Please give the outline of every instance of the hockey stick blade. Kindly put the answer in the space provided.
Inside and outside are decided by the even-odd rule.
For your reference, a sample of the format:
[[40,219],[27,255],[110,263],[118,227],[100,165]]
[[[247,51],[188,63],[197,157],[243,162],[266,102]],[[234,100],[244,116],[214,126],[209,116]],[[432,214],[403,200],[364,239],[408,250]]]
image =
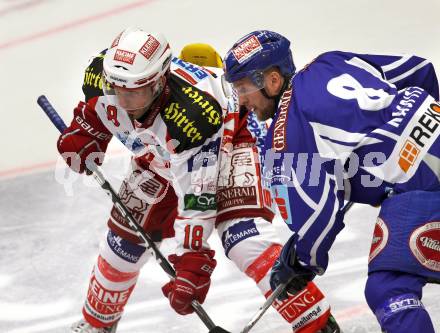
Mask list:
[[[140,239],[145,242],[147,248],[151,250],[156,260],[165,272],[171,277],[175,277],[176,275],[175,271],[169,262],[160,251],[154,242],[144,231],[134,218],[130,212],[125,206],[109,182],[105,178],[99,167],[93,161],[86,161],[87,169],[91,170],[93,176],[99,184],[101,188],[105,191],[115,205],[118,210],[126,220],[129,225],[137,234]],[[62,133],[67,126],[54,108],[45,96],[41,95],[37,100],[38,104],[46,114],[57,129]],[[209,330],[213,333],[230,333],[217,326],[216,326],[212,320],[199,303],[194,299],[191,304],[198,316]]]

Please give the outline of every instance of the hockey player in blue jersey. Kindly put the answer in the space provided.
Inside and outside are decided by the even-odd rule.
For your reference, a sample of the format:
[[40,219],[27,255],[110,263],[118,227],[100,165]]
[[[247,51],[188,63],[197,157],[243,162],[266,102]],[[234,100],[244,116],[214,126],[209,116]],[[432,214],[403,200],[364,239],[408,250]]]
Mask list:
[[225,57],[225,79],[232,84],[240,105],[254,112],[260,120],[272,119],[265,142],[263,161],[264,178],[286,222],[293,233],[283,248],[280,258],[272,269],[271,284],[273,289],[281,283],[290,281],[288,291],[294,292],[316,276],[324,274],[328,264],[328,252],[339,232],[343,229],[344,201],[348,201],[381,206],[374,233],[369,262],[369,274],[365,290],[367,302],[377,318],[383,331],[390,333],[400,332],[425,333],[435,332],[431,320],[421,301],[423,286],[427,283],[440,281],[440,114],[438,82],[432,64],[417,56],[382,56],[335,51],[322,54],[301,70],[296,72],[290,49],[290,43],[285,37],[270,31],[254,31],[236,42]]

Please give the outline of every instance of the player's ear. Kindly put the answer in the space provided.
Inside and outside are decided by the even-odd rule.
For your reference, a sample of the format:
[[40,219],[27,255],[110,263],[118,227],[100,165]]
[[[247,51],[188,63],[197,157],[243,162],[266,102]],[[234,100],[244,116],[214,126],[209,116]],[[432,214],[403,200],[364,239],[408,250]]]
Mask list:
[[284,78],[283,77],[279,71],[275,68],[268,70],[265,74],[265,84],[266,90],[270,96],[273,96],[278,95],[279,92],[282,87]]

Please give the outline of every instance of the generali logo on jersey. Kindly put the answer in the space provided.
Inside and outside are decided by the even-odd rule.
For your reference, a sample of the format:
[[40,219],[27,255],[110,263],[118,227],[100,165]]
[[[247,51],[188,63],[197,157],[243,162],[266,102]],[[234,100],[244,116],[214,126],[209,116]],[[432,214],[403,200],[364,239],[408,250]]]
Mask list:
[[369,262],[375,258],[385,247],[388,241],[389,236],[389,232],[387,227],[384,221],[379,217],[378,216],[373,234],[372,244],[371,245],[369,257]]
[[286,134],[287,118],[287,114],[291,99],[292,91],[290,87],[282,94],[280,105],[280,110],[276,122],[274,126],[273,143],[273,148],[277,151],[283,151],[286,147]]
[[262,47],[257,37],[255,36],[251,36],[251,37],[247,39],[234,48],[232,51],[235,57],[239,63],[241,63],[251,56],[256,53],[262,49]]
[[125,50],[117,49],[115,53],[114,60],[130,64],[133,64],[134,60],[135,60],[136,54]]
[[440,221],[433,221],[435,222],[430,222],[414,230],[409,239],[409,244],[411,251],[420,264],[429,269],[440,273]]
[[149,36],[147,40],[144,44],[139,51],[147,60],[151,60],[149,59],[155,54],[158,49],[160,45],[160,43],[157,39],[150,35]]

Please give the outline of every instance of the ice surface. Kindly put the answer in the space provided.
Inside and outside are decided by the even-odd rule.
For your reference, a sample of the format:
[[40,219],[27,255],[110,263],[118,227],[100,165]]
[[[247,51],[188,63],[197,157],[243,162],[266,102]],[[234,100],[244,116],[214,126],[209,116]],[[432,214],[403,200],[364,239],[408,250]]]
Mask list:
[[[72,196],[67,195],[62,185],[54,181],[54,173],[49,171],[2,181],[0,185],[2,196],[0,209],[4,217],[0,227],[0,310],[0,332],[17,333],[45,332],[50,333],[66,332],[66,328],[79,317],[87,286],[89,275],[97,253],[99,243],[104,235],[106,222],[111,205],[110,200],[101,189],[90,186],[92,179],[82,176],[72,187]],[[355,204],[346,217],[346,226],[331,252],[331,265],[325,276],[316,280],[330,301],[335,315],[346,332],[379,332],[375,319],[366,306],[363,296],[369,246],[377,209]],[[126,313],[117,331],[122,333],[169,332],[207,332],[196,315],[185,317],[177,316],[170,308],[160,289],[168,278],[153,259],[143,268],[138,284],[126,309]],[[246,324],[264,300],[252,281],[238,271],[223,254],[218,237],[214,232],[210,241],[217,253],[218,262],[209,296],[204,306],[215,322],[227,329],[236,332]],[[290,332],[289,328],[271,308],[252,331],[256,333],[271,332]],[[425,288],[424,303],[433,315],[436,325],[440,327],[439,313],[440,307],[436,299],[440,298],[440,287],[433,285]],[[105,170],[113,184],[117,185],[125,167],[124,157],[112,158],[106,163]],[[161,248],[167,255],[172,250],[174,242],[168,239]],[[275,224],[281,236],[286,238],[285,226],[277,220]]]

